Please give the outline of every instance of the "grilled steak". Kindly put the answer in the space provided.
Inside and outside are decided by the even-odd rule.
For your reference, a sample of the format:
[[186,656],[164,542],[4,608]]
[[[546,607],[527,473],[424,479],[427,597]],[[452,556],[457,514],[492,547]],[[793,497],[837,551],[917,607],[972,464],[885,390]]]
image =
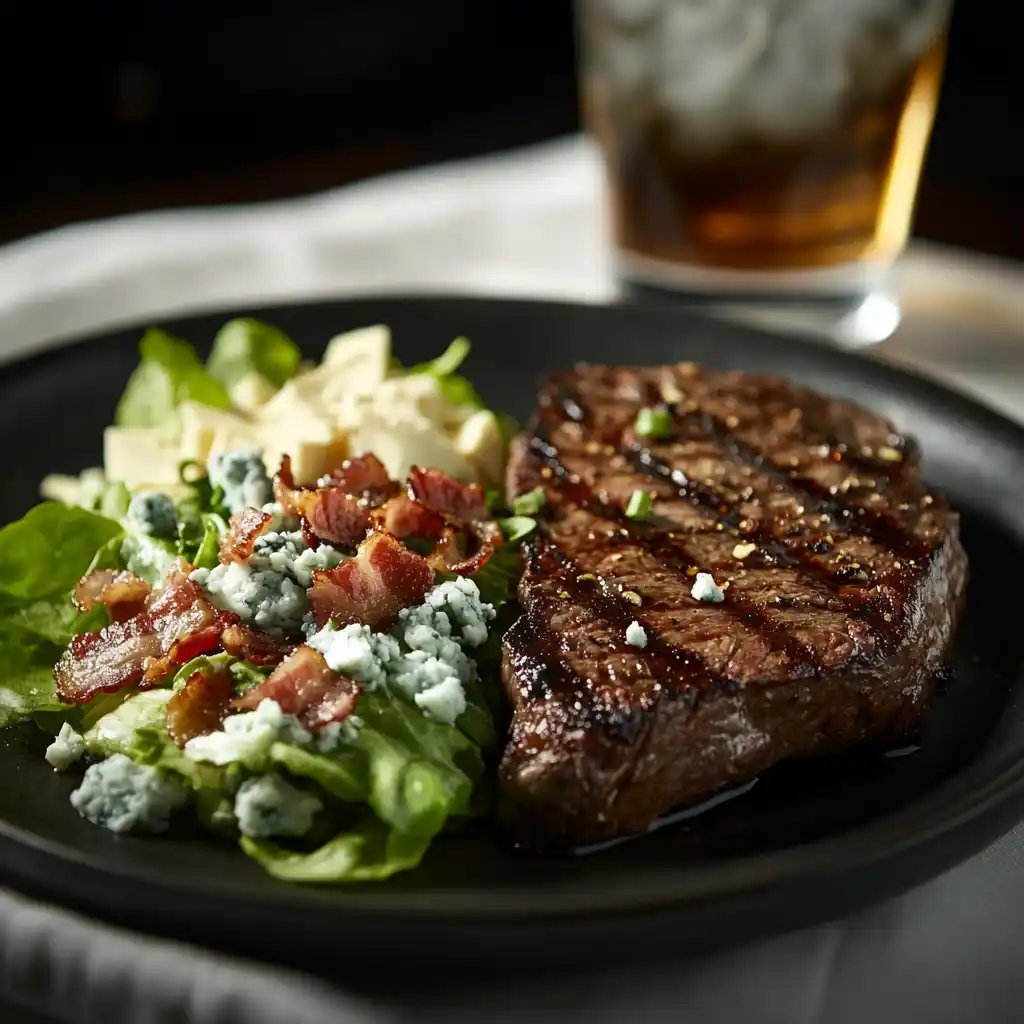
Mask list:
[[[511,736],[500,769],[500,816],[520,841],[538,848],[567,847],[645,829],[659,816],[745,782],[782,759],[823,754],[866,743],[896,744],[914,732],[934,690],[934,676],[948,651],[963,602],[967,571],[955,513],[921,484],[917,446],[886,421],[849,403],[827,398],[778,379],[709,371],[683,364],[656,368],[584,367],[546,379],[531,427],[516,440],[507,478],[510,498],[543,485],[548,496],[540,532],[528,547],[519,596],[525,612],[504,637],[503,679],[514,706]],[[691,588],[698,572],[711,573],[725,595],[719,603],[693,599]],[[664,407],[657,439],[637,434],[635,421],[640,408]],[[651,512],[640,520],[625,513],[636,490],[651,496]]]

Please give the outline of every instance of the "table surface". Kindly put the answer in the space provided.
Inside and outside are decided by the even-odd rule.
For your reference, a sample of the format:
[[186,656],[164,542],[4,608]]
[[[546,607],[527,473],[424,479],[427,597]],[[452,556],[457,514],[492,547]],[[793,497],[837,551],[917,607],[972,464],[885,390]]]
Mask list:
[[[525,1019],[745,1021],[749,1024],[861,1024],[872,1021],[1007,1022],[1021,1019],[1024,983],[1016,958],[1017,912],[1024,899],[1019,830],[938,880],[859,916],[668,969],[627,969],[595,977],[583,973],[502,987],[459,976],[457,984],[413,992],[378,989],[367,997],[319,981],[120,931],[0,890],[0,994],[59,1020],[131,1021],[185,1019],[201,1024],[240,1021],[517,1021]],[[607,301],[617,294],[602,233],[600,181],[593,154],[582,140],[571,139],[502,158],[434,168],[289,203],[151,215],[71,228],[0,249],[0,360],[101,328],[194,310],[366,292],[439,291]],[[903,363],[967,391],[1023,420],[1024,268],[942,247],[915,244],[899,268],[898,283],[907,316],[898,332],[871,355]]]

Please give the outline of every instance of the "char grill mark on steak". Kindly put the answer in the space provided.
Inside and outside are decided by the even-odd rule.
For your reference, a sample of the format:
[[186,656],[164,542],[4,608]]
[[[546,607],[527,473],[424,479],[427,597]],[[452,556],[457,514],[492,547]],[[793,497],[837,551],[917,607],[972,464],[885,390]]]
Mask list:
[[[826,516],[838,525],[857,530],[879,543],[910,558],[925,557],[930,549],[906,532],[891,516],[875,513],[864,507],[842,501],[811,478],[801,475],[774,462],[769,455],[732,434],[724,423],[708,412],[702,410],[675,418],[677,426],[696,414],[703,432],[717,441],[735,458],[761,471],[775,483],[796,493],[819,514]],[[894,477],[888,472],[877,473],[877,465],[859,457],[853,460],[844,452],[825,443],[831,451],[840,456],[838,460],[873,469],[877,482],[891,482]],[[642,459],[650,450],[639,444],[629,447],[630,453]],[[664,467],[651,464],[660,475]]]
[[[727,446],[728,429],[723,424],[709,433],[739,464],[763,474],[780,492],[800,499],[805,504],[819,505],[827,499],[829,508],[817,513],[830,519],[829,533],[854,538],[860,535],[910,563],[909,567],[896,560],[896,572],[877,572],[873,589],[840,585],[867,578],[857,561],[850,559],[851,566],[840,566],[835,572],[820,564],[802,545],[775,537],[772,519],[767,527],[749,526],[739,505],[708,483],[692,479],[642,445],[606,445],[604,451],[628,461],[635,470],[671,487],[682,498],[718,521],[721,529],[739,530],[742,540],[755,539],[777,565],[793,567],[813,575],[835,591],[834,606],[868,624],[882,648],[898,632],[895,612],[905,604],[901,599],[909,577],[922,572],[933,548],[911,535],[891,518],[834,497],[811,479],[799,478],[752,446],[740,441]],[[561,462],[558,450],[551,442],[547,420],[556,405],[572,422],[588,428],[594,425],[584,397],[558,381],[554,395],[543,396],[531,444],[557,475],[560,464],[563,478],[571,481],[576,476]],[[606,442],[618,440],[603,422],[597,426]],[[617,425],[620,437],[626,430],[625,420]],[[693,410],[687,420],[694,425]]]
[[[572,501],[601,518],[616,524],[616,532],[597,535],[601,543],[617,542],[634,545],[654,557],[660,565],[671,572],[680,587],[688,592],[701,563],[688,548],[682,535],[670,530],[652,529],[649,524],[632,520],[619,507],[603,501],[579,479],[574,477],[559,460],[557,449],[536,435],[530,443],[542,456],[559,488],[570,495]],[[811,674],[819,668],[808,646],[778,628],[762,611],[749,602],[727,602],[720,606],[720,611],[736,619],[762,635],[772,649],[783,652],[800,673]],[[632,606],[632,613],[624,625],[635,619],[649,632],[656,629],[639,607]],[[716,676],[704,666],[701,689]],[[598,584],[608,593],[613,593],[602,576],[597,576]],[[787,558],[786,564],[797,565],[797,561]]]

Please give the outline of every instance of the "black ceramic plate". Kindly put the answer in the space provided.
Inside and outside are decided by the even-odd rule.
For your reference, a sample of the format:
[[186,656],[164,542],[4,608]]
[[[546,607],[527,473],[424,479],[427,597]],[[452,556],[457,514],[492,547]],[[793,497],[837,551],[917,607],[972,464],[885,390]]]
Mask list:
[[[919,752],[900,758],[864,753],[821,762],[785,765],[764,775],[749,793],[684,823],[588,856],[544,858],[519,853],[496,831],[483,827],[439,839],[419,870],[377,885],[325,890],[293,888],[268,878],[234,848],[199,839],[120,838],[80,820],[67,801],[75,780],[55,775],[41,758],[45,738],[27,725],[0,734],[0,868],[3,879],[58,901],[143,928],[325,969],[356,956],[429,967],[455,960],[529,965],[642,957],[739,941],[843,914],[932,877],[1004,832],[1024,810],[1024,691],[1015,593],[1024,564],[1024,431],[956,394],[877,363],[804,343],[728,327],[665,310],[453,299],[387,299],[286,307],[257,313],[291,333],[315,357],[335,332],[375,322],[390,323],[403,361],[427,358],[461,332],[476,342],[467,370],[488,402],[522,417],[528,413],[538,373],[581,360],[654,363],[690,359],[719,367],[772,372],[860,402],[891,418],[921,439],[929,482],[947,492],[960,512],[972,573],[967,615],[956,644],[955,678],[929,714]],[[5,459],[0,515],[6,521],[32,505],[43,472],[76,470],[101,460],[101,434],[136,358],[137,330],[93,339],[0,370],[0,437]],[[169,323],[174,332],[206,346],[225,314]]]

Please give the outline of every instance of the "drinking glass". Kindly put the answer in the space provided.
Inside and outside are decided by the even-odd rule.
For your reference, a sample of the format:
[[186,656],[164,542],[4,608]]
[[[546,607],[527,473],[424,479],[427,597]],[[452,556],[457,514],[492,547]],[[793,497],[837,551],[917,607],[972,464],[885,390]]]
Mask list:
[[867,344],[888,336],[899,323],[899,307],[891,288],[891,269],[907,240],[920,173],[932,127],[942,73],[951,0],[577,0],[583,114],[605,160],[618,275],[627,293],[697,301],[726,316],[824,333],[843,344]]

